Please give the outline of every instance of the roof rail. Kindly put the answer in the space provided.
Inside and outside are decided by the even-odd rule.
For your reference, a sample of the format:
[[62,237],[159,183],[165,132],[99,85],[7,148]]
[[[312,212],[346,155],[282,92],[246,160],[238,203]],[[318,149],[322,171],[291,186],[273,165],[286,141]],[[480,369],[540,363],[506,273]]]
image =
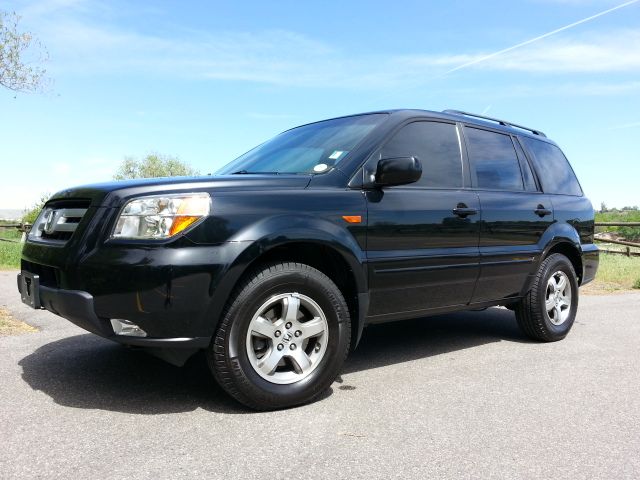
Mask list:
[[448,110],[443,110],[443,113],[461,115],[495,122],[500,124],[504,126],[513,127],[528,131],[538,136],[547,137],[542,131],[525,127],[524,126],[487,116],[476,114],[471,113],[458,110],[446,109]]

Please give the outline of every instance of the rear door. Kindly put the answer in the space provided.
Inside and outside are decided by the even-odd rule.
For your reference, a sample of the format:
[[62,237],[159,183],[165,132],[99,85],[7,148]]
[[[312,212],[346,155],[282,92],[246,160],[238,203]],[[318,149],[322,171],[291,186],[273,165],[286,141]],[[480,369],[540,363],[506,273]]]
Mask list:
[[422,162],[423,170],[422,178],[415,184],[365,192],[368,208],[367,251],[371,297],[369,315],[373,320],[404,316],[410,311],[417,316],[422,312],[439,307],[466,304],[470,301],[478,274],[479,204],[477,194],[467,188],[469,181],[468,172],[462,152],[463,145],[455,123],[428,121],[414,121],[403,126],[372,158],[372,162],[385,158],[415,156]]
[[482,214],[479,248],[480,256],[480,274],[472,302],[480,303],[519,295],[527,276],[531,274],[534,262],[542,252],[541,237],[554,220],[552,204],[549,197],[541,192],[528,161],[516,137],[497,131],[465,125],[464,133],[471,170],[472,182],[478,192]]

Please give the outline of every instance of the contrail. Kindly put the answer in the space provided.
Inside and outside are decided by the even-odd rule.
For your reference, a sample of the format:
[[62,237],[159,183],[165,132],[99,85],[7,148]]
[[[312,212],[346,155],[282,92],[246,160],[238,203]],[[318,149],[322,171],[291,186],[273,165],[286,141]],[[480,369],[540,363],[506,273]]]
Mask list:
[[[512,46],[478,58],[457,66],[449,70],[427,79],[432,80],[439,79],[449,74],[468,67],[485,61],[505,53],[533,43],[561,32],[590,21],[617,10],[636,3],[640,0],[631,0],[621,4],[577,21]],[[414,88],[425,82],[421,81],[413,86],[408,86],[385,94],[368,103],[373,105],[400,92]]]
[[497,56],[530,44],[551,36],[574,27],[585,23],[612,12],[636,3],[640,0],[631,0],[593,15],[554,30],[512,46],[495,52],[457,66],[443,73],[443,75],[446,75],[473,65],[480,63]]
[[634,123],[629,123],[625,124],[617,125],[607,128],[607,130],[619,130],[623,129],[636,128],[640,127],[640,122],[632,122]]

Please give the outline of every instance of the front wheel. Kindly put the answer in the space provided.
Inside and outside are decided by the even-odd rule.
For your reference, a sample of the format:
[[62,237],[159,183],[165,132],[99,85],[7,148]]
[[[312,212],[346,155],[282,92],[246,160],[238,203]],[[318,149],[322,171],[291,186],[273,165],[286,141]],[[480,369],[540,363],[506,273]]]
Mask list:
[[265,267],[250,277],[236,292],[227,307],[207,355],[210,368],[220,385],[231,395],[242,403],[254,409],[263,410],[288,407],[308,402],[327,389],[339,373],[349,348],[350,336],[350,323],[349,310],[341,292],[331,279],[319,271],[307,265],[295,263],[279,263]]
[[568,258],[561,254],[552,254],[543,261],[540,266],[529,292],[517,305],[515,309],[516,317],[520,327],[526,335],[535,340],[548,342],[561,340],[568,334],[574,322],[578,305],[578,281],[572,265]]

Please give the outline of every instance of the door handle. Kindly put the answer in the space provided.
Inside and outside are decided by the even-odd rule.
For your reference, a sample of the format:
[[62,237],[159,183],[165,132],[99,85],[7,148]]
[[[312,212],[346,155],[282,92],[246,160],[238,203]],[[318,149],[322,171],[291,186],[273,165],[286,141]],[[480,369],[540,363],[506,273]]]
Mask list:
[[452,211],[454,215],[456,215],[462,218],[466,218],[467,216],[474,215],[478,213],[478,209],[472,208],[467,207],[467,205],[463,203],[459,203]]
[[547,209],[541,204],[540,203],[534,211],[534,213],[542,218],[543,217],[547,215],[551,215],[552,211],[548,209]]

